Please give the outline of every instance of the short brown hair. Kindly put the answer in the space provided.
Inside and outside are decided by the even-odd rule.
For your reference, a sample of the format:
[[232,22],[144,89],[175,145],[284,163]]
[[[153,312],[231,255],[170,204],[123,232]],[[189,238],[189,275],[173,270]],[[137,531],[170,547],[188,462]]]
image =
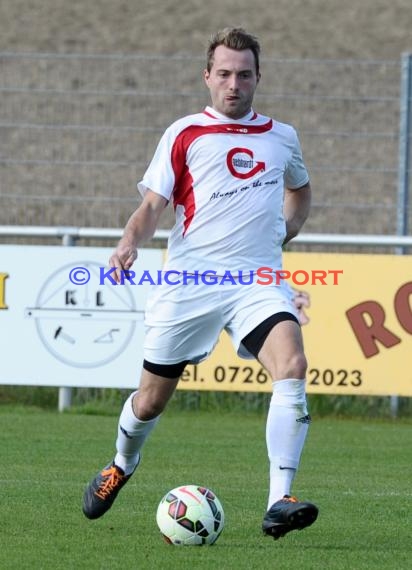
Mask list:
[[207,51],[207,71],[210,72],[213,64],[215,50],[218,46],[222,45],[228,48],[239,51],[242,50],[250,49],[254,55],[256,67],[256,73],[259,74],[259,65],[260,45],[256,37],[248,33],[242,28],[231,28],[227,27],[217,32],[210,40]]

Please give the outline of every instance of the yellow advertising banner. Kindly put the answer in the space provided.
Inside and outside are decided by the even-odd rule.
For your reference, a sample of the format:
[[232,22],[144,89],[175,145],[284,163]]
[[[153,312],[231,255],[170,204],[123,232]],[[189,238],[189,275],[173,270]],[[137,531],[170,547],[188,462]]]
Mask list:
[[[312,393],[352,395],[389,395],[412,396],[412,269],[410,256],[357,254],[286,253],[284,257],[285,272],[279,278],[285,278],[294,290],[295,303],[299,306],[306,354],[308,360],[307,391]],[[238,358],[227,334],[223,333],[217,346],[209,359],[196,366],[188,366],[179,384],[179,389],[196,390],[263,392],[271,392],[271,379],[257,361]]]

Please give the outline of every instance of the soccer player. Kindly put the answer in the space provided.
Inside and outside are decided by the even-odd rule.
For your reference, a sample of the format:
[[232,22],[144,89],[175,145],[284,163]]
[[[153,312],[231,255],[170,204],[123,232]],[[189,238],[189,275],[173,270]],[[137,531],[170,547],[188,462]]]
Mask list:
[[299,501],[291,495],[291,487],[300,459],[310,421],[306,403],[305,376],[307,366],[297,312],[286,286],[273,284],[264,286],[255,282],[246,286],[239,283],[207,284],[198,276],[213,269],[219,277],[230,269],[231,273],[256,271],[259,267],[282,269],[282,246],[298,234],[309,213],[311,190],[296,131],[292,127],[255,112],[251,106],[260,77],[259,59],[260,47],[256,38],[240,28],[225,28],[213,37],[208,47],[204,80],[210,92],[211,104],[203,111],[177,120],[164,133],[143,179],[137,186],[144,199],[127,222],[123,235],[110,259],[118,282],[137,259],[137,247],[153,236],[160,216],[169,201],[173,202],[176,218],[168,244],[168,257],[165,268],[185,275],[184,282],[173,285],[164,283],[155,287],[146,307],[146,331],[143,368],[138,389],[125,401],[119,420],[114,460],[99,472],[86,489],[83,501],[83,512],[90,520],[102,516],[112,505],[118,493],[139,465],[142,447],[169,401],[187,364],[200,362],[210,355],[222,330],[227,330],[240,357],[257,359],[273,379],[273,392],[267,417],[266,438],[270,467],[268,504],[262,527],[264,533],[276,539],[292,530],[305,528],[317,520],[318,508],[311,503]]

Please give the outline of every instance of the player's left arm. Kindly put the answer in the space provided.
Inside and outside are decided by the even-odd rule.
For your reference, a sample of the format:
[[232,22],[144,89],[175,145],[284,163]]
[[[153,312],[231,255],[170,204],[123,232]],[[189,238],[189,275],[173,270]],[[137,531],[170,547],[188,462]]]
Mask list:
[[286,225],[286,236],[283,244],[285,244],[298,235],[309,214],[311,201],[311,189],[310,184],[308,181],[305,185],[295,189],[285,188],[283,212]]

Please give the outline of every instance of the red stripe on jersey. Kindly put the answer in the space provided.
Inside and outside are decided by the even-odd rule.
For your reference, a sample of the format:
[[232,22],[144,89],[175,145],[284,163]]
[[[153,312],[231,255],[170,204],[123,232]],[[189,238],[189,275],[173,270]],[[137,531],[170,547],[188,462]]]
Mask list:
[[198,138],[204,135],[211,134],[262,134],[271,130],[273,123],[271,119],[262,125],[245,125],[237,123],[210,125],[191,125],[185,128],[176,138],[171,151],[171,160],[175,178],[175,183],[173,191],[173,202],[175,210],[178,204],[183,206],[185,218],[183,236],[185,235],[193,219],[196,210],[196,206],[193,185],[193,180],[187,162],[187,151],[191,144]]
[[184,213],[185,217],[183,235],[184,236],[192,221],[194,216],[196,207],[193,186],[193,179],[185,162],[185,164],[179,177],[179,183],[177,187],[176,184],[173,193],[173,199],[174,209],[176,209],[177,205],[182,205],[184,209]]
[[205,110],[206,111],[203,111],[204,114],[213,119],[217,119],[217,117],[216,117],[212,114]]

